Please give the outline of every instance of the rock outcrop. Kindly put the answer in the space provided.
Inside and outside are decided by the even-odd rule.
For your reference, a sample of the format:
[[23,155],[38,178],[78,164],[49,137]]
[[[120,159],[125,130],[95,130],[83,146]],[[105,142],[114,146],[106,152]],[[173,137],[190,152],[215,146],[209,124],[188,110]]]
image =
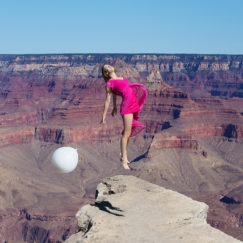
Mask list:
[[206,221],[208,206],[204,203],[195,201],[190,198],[178,193],[137,178],[133,176],[117,175],[119,176],[110,177],[103,179],[101,183],[97,186],[95,203],[83,206],[76,215],[78,222],[80,232],[71,236],[65,243],[75,243],[88,242],[97,243],[120,242],[156,242],[180,242],[191,243],[196,242],[205,243],[213,242],[215,243],[242,242],[208,225]]

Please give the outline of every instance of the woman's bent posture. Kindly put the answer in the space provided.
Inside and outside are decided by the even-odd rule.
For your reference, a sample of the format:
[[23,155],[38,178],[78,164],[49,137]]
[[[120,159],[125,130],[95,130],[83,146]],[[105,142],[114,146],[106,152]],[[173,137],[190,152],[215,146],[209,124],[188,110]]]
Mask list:
[[130,170],[130,167],[128,165],[129,162],[127,158],[127,146],[129,141],[129,137],[132,137],[136,135],[146,127],[138,121],[139,114],[144,104],[147,97],[147,92],[144,86],[138,83],[131,83],[125,78],[117,76],[114,67],[106,64],[102,68],[102,74],[104,79],[106,83],[106,100],[104,106],[104,110],[101,122],[103,125],[105,122],[106,114],[109,106],[111,93],[113,96],[113,104],[112,117],[117,113],[116,100],[117,95],[122,97],[122,102],[120,108],[120,113],[123,119],[124,128],[122,132],[121,145],[121,161],[124,169]]

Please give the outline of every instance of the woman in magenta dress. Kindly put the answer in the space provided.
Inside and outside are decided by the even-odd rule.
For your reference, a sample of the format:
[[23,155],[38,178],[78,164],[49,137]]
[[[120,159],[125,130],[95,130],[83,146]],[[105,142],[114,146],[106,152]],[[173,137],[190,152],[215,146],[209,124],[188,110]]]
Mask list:
[[130,167],[128,165],[129,162],[127,158],[127,146],[129,141],[129,137],[132,137],[136,135],[146,127],[138,121],[139,114],[144,104],[147,97],[147,92],[144,86],[138,83],[131,83],[125,78],[117,76],[116,72],[114,67],[106,64],[102,68],[102,74],[104,79],[106,83],[106,100],[104,106],[104,110],[101,122],[103,124],[105,123],[106,115],[109,106],[111,94],[113,95],[113,104],[112,117],[117,113],[116,102],[116,97],[117,95],[122,97],[122,102],[120,108],[120,113],[123,119],[123,123],[124,127],[122,132],[121,145],[121,161],[124,169],[130,170]]

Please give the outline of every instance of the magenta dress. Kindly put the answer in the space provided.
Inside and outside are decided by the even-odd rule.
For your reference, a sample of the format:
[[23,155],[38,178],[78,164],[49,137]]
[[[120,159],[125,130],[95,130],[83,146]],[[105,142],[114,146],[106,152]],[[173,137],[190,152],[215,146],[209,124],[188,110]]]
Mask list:
[[[130,136],[131,137],[135,136],[136,135],[146,127],[141,123],[139,121],[138,123],[139,113],[143,107],[144,104],[147,97],[147,92],[146,88],[142,85],[138,83],[129,83],[129,81],[125,78],[121,79],[113,79],[106,82],[106,86],[111,88],[114,94],[122,96],[122,102],[120,108],[120,113],[122,117],[126,114],[130,114],[131,113],[133,114],[132,129]],[[122,133],[123,135],[123,130]]]

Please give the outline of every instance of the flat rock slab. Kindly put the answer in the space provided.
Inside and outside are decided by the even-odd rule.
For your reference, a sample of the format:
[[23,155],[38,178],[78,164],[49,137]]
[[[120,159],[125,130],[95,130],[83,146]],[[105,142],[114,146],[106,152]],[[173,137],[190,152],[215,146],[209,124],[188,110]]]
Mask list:
[[94,243],[134,243],[139,242],[158,243],[169,242],[200,243],[227,243],[242,242],[210,226],[206,221],[208,207],[205,203],[196,201],[188,197],[174,191],[166,189],[133,176],[125,175],[118,175],[113,177],[105,178],[102,181],[97,187],[95,203],[83,206],[76,215],[80,229],[78,233],[73,235],[64,242],[69,243],[87,242]]

